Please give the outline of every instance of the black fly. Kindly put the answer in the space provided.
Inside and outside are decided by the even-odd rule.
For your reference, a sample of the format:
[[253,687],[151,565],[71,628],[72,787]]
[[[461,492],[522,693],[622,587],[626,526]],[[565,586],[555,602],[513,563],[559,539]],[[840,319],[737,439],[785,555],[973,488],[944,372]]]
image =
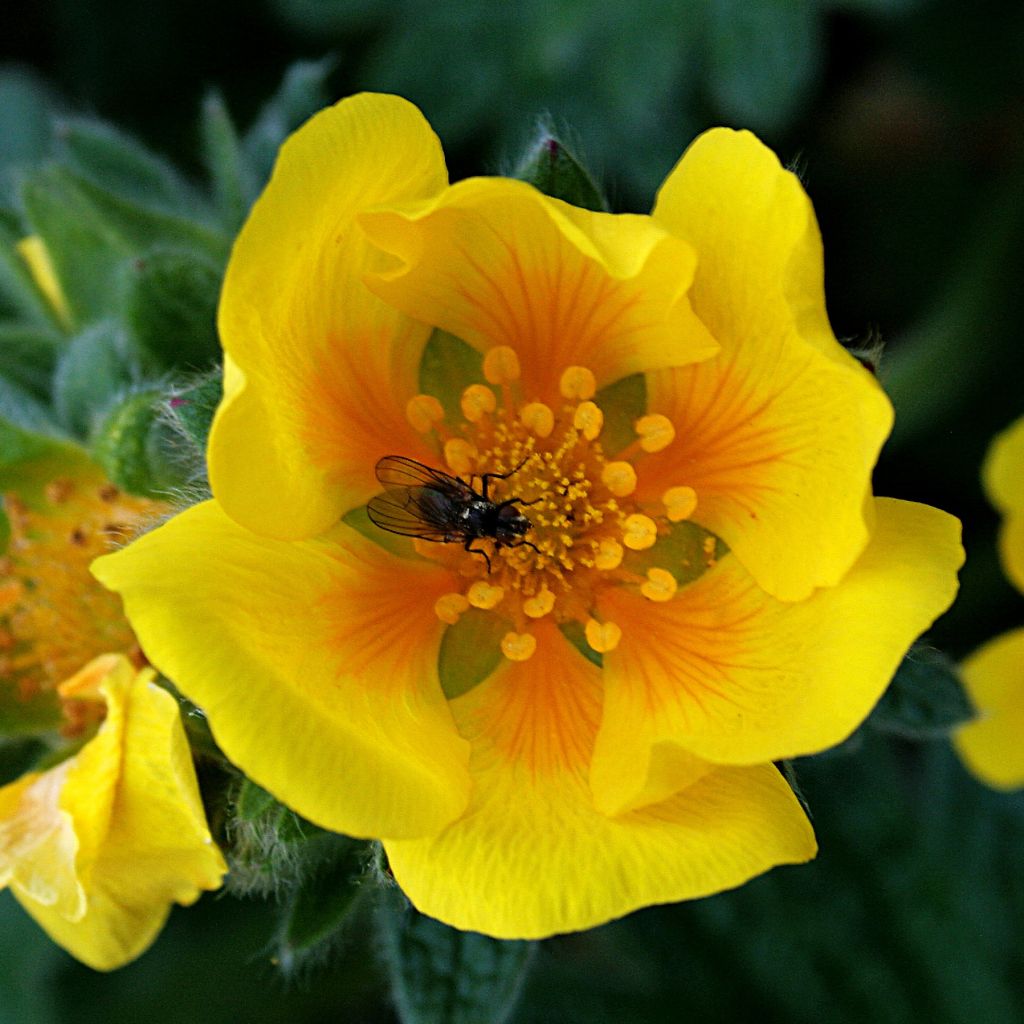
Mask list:
[[532,504],[515,497],[494,503],[489,496],[489,484],[492,479],[509,479],[526,461],[507,474],[487,473],[480,475],[481,487],[479,492],[460,478],[402,456],[385,456],[378,461],[375,468],[377,479],[387,490],[368,501],[367,512],[370,520],[380,528],[393,533],[441,543],[462,542],[465,550],[482,556],[491,571],[491,561],[486,551],[471,546],[475,540],[492,539],[496,548],[527,546],[539,550],[523,537],[533,524],[516,506]]

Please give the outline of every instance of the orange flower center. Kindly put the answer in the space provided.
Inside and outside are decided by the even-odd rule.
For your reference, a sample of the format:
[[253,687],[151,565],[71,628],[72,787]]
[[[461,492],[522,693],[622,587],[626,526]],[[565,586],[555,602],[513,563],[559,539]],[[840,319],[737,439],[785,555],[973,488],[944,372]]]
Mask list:
[[[11,493],[3,501],[12,529],[7,554],[0,559],[0,684],[13,687],[17,698],[27,702],[54,694],[60,685],[98,655],[110,652],[126,653],[141,665],[144,660],[122,611],[120,598],[102,587],[88,572],[93,559],[132,538],[142,522],[164,511],[158,503],[127,496],[111,485],[88,485],[60,479],[46,486],[44,507],[32,510]],[[69,696],[61,701],[65,735],[77,735],[96,724],[96,716],[103,714],[103,703]]]
[[609,585],[635,586],[650,601],[666,601],[675,594],[682,574],[691,579],[714,561],[716,538],[687,523],[699,536],[700,564],[698,573],[690,566],[656,564],[659,540],[666,539],[696,509],[696,494],[683,483],[668,489],[654,508],[637,502],[638,466],[645,454],[662,450],[674,441],[674,426],[665,415],[645,415],[634,423],[635,440],[611,458],[600,441],[605,413],[596,401],[596,376],[584,366],[567,367],[560,378],[561,405],[555,409],[541,402],[521,400],[518,359],[513,349],[502,345],[488,350],[482,365],[487,384],[472,384],[461,394],[462,423],[446,425],[441,403],[431,395],[416,395],[407,405],[407,418],[418,431],[437,434],[448,470],[482,492],[486,475],[488,500],[496,504],[510,501],[529,521],[529,529],[516,539],[474,538],[469,552],[457,545],[416,541],[420,553],[443,562],[467,582],[465,588],[442,597],[434,607],[439,619],[453,625],[468,607],[495,611],[512,625],[501,644],[504,656],[517,661],[529,659],[536,647],[530,623],[550,615],[560,624],[579,623],[588,646],[600,654],[614,649],[623,635],[617,623],[601,620],[596,611],[598,590]]

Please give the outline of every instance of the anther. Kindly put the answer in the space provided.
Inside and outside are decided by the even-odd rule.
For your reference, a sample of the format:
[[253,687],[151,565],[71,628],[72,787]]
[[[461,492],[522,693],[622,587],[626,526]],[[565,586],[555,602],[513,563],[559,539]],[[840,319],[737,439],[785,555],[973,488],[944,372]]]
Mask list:
[[670,445],[675,437],[675,429],[668,417],[662,414],[648,414],[635,421],[634,428],[639,438],[640,447],[646,452],[653,453],[661,451]]
[[520,376],[520,365],[517,353],[509,346],[495,346],[487,351],[483,360],[483,372],[486,380],[492,384],[503,384],[517,380]]
[[453,625],[458,621],[462,613],[469,608],[470,604],[465,595],[453,592],[443,595],[435,601],[434,610],[436,615],[443,622]]
[[609,621],[601,622],[591,617],[585,625],[585,635],[588,645],[597,653],[607,653],[617,648],[622,636],[622,630],[616,623]]
[[500,645],[503,654],[511,661],[522,662],[530,659],[536,651],[537,645],[536,638],[530,633],[521,634],[509,631],[503,638]]
[[635,513],[626,517],[624,524],[623,541],[624,545],[634,551],[645,550],[653,546],[657,539],[657,527],[655,522],[649,517],[641,513]]
[[405,412],[407,420],[418,433],[429,433],[437,423],[444,419],[444,411],[440,402],[436,397],[425,394],[419,394],[414,396],[407,402]]
[[637,484],[637,477],[635,469],[628,461],[613,461],[607,463],[601,470],[601,480],[615,497],[626,497],[635,491]]
[[594,561],[596,568],[606,571],[616,569],[621,563],[624,556],[623,546],[613,538],[605,537],[599,542]]
[[596,392],[596,379],[592,371],[585,367],[579,366],[570,366],[561,375],[559,385],[560,394],[566,399],[584,401],[592,398]]
[[467,476],[473,471],[473,460],[476,454],[476,449],[471,443],[462,438],[451,438],[444,443],[444,454],[446,463],[453,472],[458,475]]
[[520,420],[524,426],[537,436],[545,439],[552,433],[554,426],[554,414],[550,407],[541,402],[535,402],[524,405],[520,411]]
[[602,430],[604,421],[603,413],[597,405],[590,401],[585,401],[576,407],[574,414],[573,425],[589,442],[596,439]]
[[661,500],[666,509],[667,518],[672,522],[679,522],[690,518],[697,507],[697,495],[693,488],[686,486],[676,486],[667,489],[662,495]]
[[555,595],[545,586],[536,594],[526,599],[522,603],[523,612],[530,618],[540,618],[546,616],[553,610],[555,603]]
[[461,408],[465,419],[469,422],[477,423],[486,415],[494,412],[498,401],[493,391],[484,385],[478,384],[472,384],[465,389],[461,397]]
[[483,580],[478,580],[471,585],[466,596],[469,604],[479,609],[490,610],[500,604],[504,597],[504,587],[488,583]]
[[675,594],[678,588],[678,584],[674,576],[666,570],[659,567],[652,567],[647,570],[647,579],[640,587],[641,594],[649,600],[657,602],[664,602],[670,600]]

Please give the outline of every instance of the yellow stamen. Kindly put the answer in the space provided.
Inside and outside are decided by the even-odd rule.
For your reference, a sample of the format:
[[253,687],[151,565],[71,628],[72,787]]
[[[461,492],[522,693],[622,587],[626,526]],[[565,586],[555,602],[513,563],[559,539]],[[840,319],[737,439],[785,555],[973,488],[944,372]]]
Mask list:
[[483,372],[486,380],[492,384],[505,384],[519,379],[521,371],[518,355],[510,346],[495,346],[488,350],[483,359]]
[[473,472],[473,461],[477,453],[475,447],[463,438],[451,438],[444,443],[444,452],[445,460],[450,469],[458,475],[467,476]]
[[405,411],[407,420],[418,433],[429,433],[437,423],[444,419],[444,411],[440,402],[436,397],[425,394],[417,394],[407,402]]
[[537,594],[524,600],[522,606],[524,613],[531,618],[540,618],[546,616],[553,610],[555,603],[555,595],[545,585]]
[[560,395],[570,400],[585,401],[593,397],[597,389],[595,376],[588,368],[580,366],[570,366],[562,373],[559,384]]
[[617,497],[626,497],[635,491],[637,484],[637,478],[636,471],[630,463],[625,461],[614,461],[606,464],[602,469],[601,478],[606,487]]
[[520,634],[513,632],[508,632],[501,641],[501,651],[510,661],[522,662],[530,659],[536,651],[537,645],[536,638],[531,634]]
[[663,602],[670,600],[675,594],[678,588],[677,582],[674,576],[666,570],[658,567],[652,567],[647,570],[647,580],[639,587],[642,595],[652,601]]
[[594,403],[590,401],[584,401],[576,408],[573,421],[575,429],[579,430],[588,441],[595,440],[599,435],[603,427],[604,419],[602,410]]
[[503,587],[491,584],[483,580],[478,580],[471,585],[467,593],[468,603],[474,607],[485,610],[493,609],[503,600],[505,592]]
[[640,440],[640,446],[645,452],[652,453],[658,452],[669,446],[675,438],[675,429],[668,417],[662,414],[649,414],[638,419],[634,424],[634,428]]
[[606,537],[600,540],[594,562],[598,569],[607,571],[617,568],[622,562],[624,555],[623,546],[613,538]]
[[477,423],[485,416],[495,411],[497,404],[497,400],[493,391],[484,385],[474,384],[467,387],[463,392],[461,399],[461,407],[464,417],[468,422]]
[[436,615],[443,622],[453,625],[458,621],[462,613],[469,608],[470,604],[465,595],[453,592],[443,595],[435,602],[434,609]]
[[626,517],[624,524],[623,542],[625,546],[635,551],[645,550],[653,546],[657,539],[657,527],[655,522],[648,516],[641,513],[636,513]]
[[590,618],[585,625],[585,636],[589,646],[598,653],[607,653],[617,648],[622,636],[622,630],[616,623],[608,621],[602,623],[595,619]]
[[690,518],[697,507],[697,495],[693,488],[685,486],[676,486],[668,489],[664,492],[661,499],[666,509],[668,519],[672,522],[679,522]]
[[520,420],[525,427],[538,437],[543,438],[549,437],[554,428],[554,414],[550,407],[543,403],[534,402],[523,406],[520,412]]

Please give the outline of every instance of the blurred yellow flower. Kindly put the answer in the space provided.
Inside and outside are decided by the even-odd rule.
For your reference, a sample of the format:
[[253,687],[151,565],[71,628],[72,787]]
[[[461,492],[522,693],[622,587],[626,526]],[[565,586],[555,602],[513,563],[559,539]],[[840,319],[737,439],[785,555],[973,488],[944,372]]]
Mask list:
[[[977,719],[961,728],[956,735],[956,745],[965,764],[982,781],[996,788],[1009,789],[1024,786],[1024,627],[993,638],[963,663],[962,676],[978,713]],[[990,501],[1005,515],[998,540],[1004,569],[1011,581],[1024,593],[1024,421],[1023,417],[995,439],[986,459],[982,476]]]
[[154,683],[115,595],[101,589],[87,571],[92,558],[129,538],[141,522],[164,511],[161,505],[127,496],[97,478],[56,481],[44,488],[42,502],[32,509],[11,493],[4,497],[12,532],[7,553],[0,561],[0,702],[5,732],[59,730],[72,753],[46,771],[28,773],[0,790],[0,880],[52,938],[80,960],[99,970],[113,969],[140,955],[155,938],[173,902],[192,903],[203,889],[218,888],[226,867],[208,832],[188,746],[175,699]]
[[[815,838],[801,807],[771,762],[827,748],[848,736],[878,700],[907,646],[952,601],[961,554],[957,521],[931,507],[871,498],[870,471],[891,425],[891,407],[873,377],[835,342],[824,309],[821,238],[801,185],[752,135],[716,129],[698,139],[667,178],[651,217],[585,212],[510,179],[470,179],[449,187],[439,143],[415,107],[395,97],[362,94],[317,115],[284,145],[273,177],[234,247],[220,307],[226,390],[207,452],[214,496],[93,567],[99,579],[122,594],[128,615],[152,660],[206,710],[218,743],[256,781],[321,826],[383,841],[395,877],[418,909],[453,925],[502,937],[535,937],[592,926],[643,905],[701,896],[739,884],[774,865],[813,857]],[[491,499],[473,514],[504,517],[505,533],[465,528],[471,486]]]

